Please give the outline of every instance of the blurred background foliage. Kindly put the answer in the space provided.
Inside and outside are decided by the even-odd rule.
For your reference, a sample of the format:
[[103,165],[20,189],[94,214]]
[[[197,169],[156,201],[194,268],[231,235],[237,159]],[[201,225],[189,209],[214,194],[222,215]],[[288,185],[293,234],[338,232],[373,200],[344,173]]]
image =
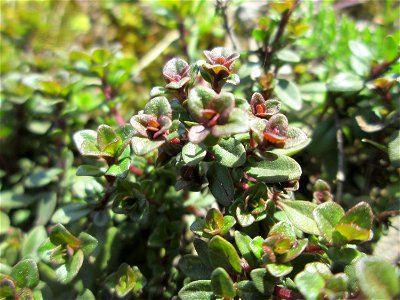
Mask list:
[[[97,202],[104,188],[94,178],[74,176],[81,159],[72,141],[73,133],[84,128],[95,129],[102,123],[113,125],[128,119],[148,102],[150,89],[164,82],[161,70],[167,60],[176,56],[192,62],[203,58],[202,50],[222,46],[233,48],[242,54],[237,68],[242,84],[233,92],[248,99],[252,92],[259,91],[268,96],[278,96],[284,104],[284,110],[289,119],[306,130],[313,142],[295,158],[304,169],[298,198],[311,199],[315,181],[320,178],[332,183],[338,201],[349,207],[362,200],[370,203],[375,211],[378,230],[375,240],[384,232],[398,209],[400,196],[399,173],[399,81],[400,65],[398,60],[399,28],[399,2],[395,0],[375,1],[302,1],[289,20],[285,33],[271,62],[264,57],[267,42],[280,20],[280,5],[270,6],[271,1],[185,1],[181,0],[155,1],[86,1],[74,0],[52,1],[3,1],[1,5],[1,54],[0,135],[1,219],[0,270],[12,266],[24,255],[22,251],[26,234],[35,226],[44,226],[61,221],[73,230],[87,225],[90,208],[68,215],[68,221],[60,217],[59,208],[69,203]],[[393,262],[398,262],[398,252],[389,255]],[[374,247],[367,243],[366,248],[371,253]],[[294,1],[279,2],[289,6]],[[110,258],[104,257],[102,266]]]

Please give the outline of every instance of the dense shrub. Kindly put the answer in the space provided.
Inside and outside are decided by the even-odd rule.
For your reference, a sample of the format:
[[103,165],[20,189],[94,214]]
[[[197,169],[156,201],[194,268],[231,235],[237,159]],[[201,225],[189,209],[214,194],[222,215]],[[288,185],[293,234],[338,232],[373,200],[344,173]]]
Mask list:
[[[236,4],[219,0],[214,3],[179,1],[81,3],[77,1],[41,2],[2,2],[2,28],[0,162],[1,172],[0,219],[0,298],[11,299],[298,299],[391,299],[399,296],[398,237],[400,187],[399,36],[396,25],[396,2],[358,4],[359,11],[341,1],[316,3],[291,0]],[[376,11],[374,19],[369,18],[370,11]]]

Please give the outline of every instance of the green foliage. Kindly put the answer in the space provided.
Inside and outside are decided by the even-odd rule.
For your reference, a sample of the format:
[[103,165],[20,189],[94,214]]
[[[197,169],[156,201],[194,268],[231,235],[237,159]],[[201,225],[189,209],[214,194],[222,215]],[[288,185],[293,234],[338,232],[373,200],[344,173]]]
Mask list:
[[250,4],[245,1],[153,1],[147,2],[101,1],[90,3],[67,1],[2,1],[1,43],[0,140],[0,272],[0,298],[15,299],[350,299],[398,298],[399,292],[397,260],[381,258],[396,247],[394,239],[386,247],[384,241],[396,235],[393,217],[399,214],[399,93],[399,35],[394,25],[397,19],[395,1],[343,4],[338,1],[313,2],[289,0]]
[[146,280],[140,272],[136,266],[132,268],[126,264],[122,264],[115,273],[109,275],[106,280],[106,285],[110,292],[116,295],[121,298],[125,296],[131,292],[136,295],[140,294],[143,287],[146,283]]
[[397,271],[395,267],[386,261],[382,259],[374,257],[367,257],[359,260],[356,265],[356,275],[359,281],[361,289],[366,296],[372,299],[379,297],[390,298],[395,297],[399,292],[399,284]]

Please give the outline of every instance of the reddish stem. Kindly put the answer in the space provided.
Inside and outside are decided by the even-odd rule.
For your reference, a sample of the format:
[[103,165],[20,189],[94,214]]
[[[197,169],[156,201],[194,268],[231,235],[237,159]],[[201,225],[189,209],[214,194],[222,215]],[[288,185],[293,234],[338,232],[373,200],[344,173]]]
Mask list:
[[312,244],[310,245],[309,245],[305,248],[304,252],[318,253],[322,253],[324,252],[320,247],[320,246]]
[[250,186],[246,183],[238,182],[239,183],[235,183],[235,186],[238,188],[243,190],[247,190],[249,187]]
[[143,175],[143,171],[136,167],[132,165],[131,165],[129,169],[130,172],[138,176],[142,176]]
[[[105,79],[102,79],[102,81],[103,89],[102,87],[103,93],[107,102],[112,100],[115,96],[115,90],[109,85],[107,83]],[[118,125],[123,125],[125,124],[125,120],[124,119],[116,107],[112,107],[114,108],[111,108],[110,113],[115,119],[117,121]]]
[[245,173],[244,173],[243,177],[247,180],[251,182],[257,182],[257,180],[253,177],[250,176]]
[[380,76],[386,72],[390,67],[393,64],[400,58],[400,54],[398,54],[393,60],[384,62],[384,63],[376,65],[371,68],[370,73],[369,79],[371,80],[376,78]]
[[117,108],[115,107],[114,106],[111,110],[111,115],[113,115],[119,126],[120,125],[124,125],[125,123],[125,121],[121,114],[119,112]]
[[289,289],[283,287],[277,286],[275,286],[273,294],[278,298],[281,299],[289,300],[300,299],[304,299],[304,297],[297,293]]

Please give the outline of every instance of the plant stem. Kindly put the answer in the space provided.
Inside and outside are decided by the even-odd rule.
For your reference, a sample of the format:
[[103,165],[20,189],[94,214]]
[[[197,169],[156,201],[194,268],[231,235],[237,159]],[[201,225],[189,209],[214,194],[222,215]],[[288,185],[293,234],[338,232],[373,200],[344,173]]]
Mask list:
[[381,213],[379,213],[376,217],[376,218],[380,223],[386,221],[391,217],[397,216],[400,215],[400,210],[392,210],[388,211],[385,211]]
[[[111,101],[115,96],[116,92],[107,82],[105,78],[103,78],[101,79],[102,85],[102,90],[104,95],[107,102]],[[118,107],[112,107],[110,110],[110,116],[113,116],[119,126],[126,124],[124,119],[117,108]]]
[[367,81],[375,79],[384,74],[390,67],[393,64],[400,58],[400,54],[398,54],[393,60],[389,61],[383,63],[372,67],[370,71],[370,74],[367,80]]
[[275,286],[273,294],[275,296],[279,299],[291,300],[298,299],[305,299],[301,295],[287,288],[278,286]]
[[223,26],[232,44],[234,50],[237,51],[238,51],[238,45],[236,41],[236,37],[235,37],[231,27],[229,24],[229,22],[228,17],[226,12],[230,1],[227,1],[217,0],[217,9],[218,9],[223,20]]
[[333,94],[331,98],[330,96],[330,101],[333,108],[334,114],[336,132],[337,148],[338,152],[337,156],[338,162],[338,168],[336,176],[337,184],[336,194],[335,197],[339,203],[342,199],[343,191],[343,187],[345,179],[344,160],[344,141],[342,128],[341,121],[339,115],[339,110],[336,103]]
[[296,1],[294,5],[291,9],[285,11],[282,15],[282,17],[278,26],[278,29],[276,34],[272,42],[270,43],[266,43],[265,48],[262,52],[264,56],[264,68],[266,72],[268,72],[270,68],[272,63],[272,59],[273,55],[278,48],[277,45],[278,47],[279,42],[283,35],[291,15],[300,2],[300,0],[296,0]]
[[188,47],[185,39],[187,34],[185,26],[184,21],[181,17],[179,17],[179,21],[177,23],[177,28],[179,32],[181,47],[183,52],[187,59],[190,59],[188,51]]

